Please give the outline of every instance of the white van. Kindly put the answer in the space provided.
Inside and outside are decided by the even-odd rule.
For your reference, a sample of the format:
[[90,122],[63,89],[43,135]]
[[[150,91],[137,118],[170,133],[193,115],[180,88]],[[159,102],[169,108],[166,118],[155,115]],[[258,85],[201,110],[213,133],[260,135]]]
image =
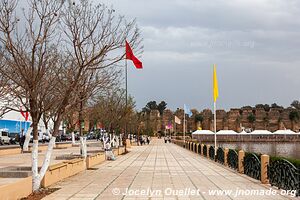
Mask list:
[[0,137],[3,143],[8,144],[10,144],[10,141],[8,129],[0,129]]
[[[38,141],[41,142],[49,142],[50,139],[48,135],[45,134],[47,133],[42,133],[41,130],[38,130]],[[33,142],[33,132],[31,132],[30,137],[30,142]]]

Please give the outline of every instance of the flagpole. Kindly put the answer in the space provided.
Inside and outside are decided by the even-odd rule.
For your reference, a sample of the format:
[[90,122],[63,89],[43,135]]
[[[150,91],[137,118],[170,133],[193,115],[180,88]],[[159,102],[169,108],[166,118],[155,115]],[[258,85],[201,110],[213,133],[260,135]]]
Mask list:
[[[142,62],[137,59],[134,55],[130,46],[128,42],[125,39],[125,72],[126,70],[125,75],[126,93],[126,110],[127,112],[128,102],[128,74],[127,63],[127,59],[132,60],[135,67],[141,69],[143,68],[142,63]],[[125,134],[127,137],[127,129],[128,123],[127,114],[126,117],[125,130]]]
[[216,70],[216,66],[214,63],[213,68],[213,88],[214,110],[214,136],[215,156],[216,158],[217,150],[217,138],[216,134],[217,130],[216,121],[216,102],[219,94],[218,90],[218,86]]
[[[126,104],[125,111],[127,112],[128,100],[128,76],[127,78],[128,74],[127,64],[127,60],[125,57],[125,83],[126,87],[125,91],[126,95]],[[127,135],[127,113],[126,114],[125,129],[125,137],[129,137]]]
[[176,136],[176,121],[174,124],[174,136]]
[[24,125],[24,133],[25,131],[28,132],[26,131],[27,125],[26,120],[25,118]]
[[214,101],[214,143],[215,149],[214,147],[215,151],[215,155],[216,157],[217,149],[217,144],[216,129],[216,101]]
[[184,140],[184,145],[185,143],[185,113],[184,111],[184,115],[183,126],[183,131],[184,133],[183,132]]

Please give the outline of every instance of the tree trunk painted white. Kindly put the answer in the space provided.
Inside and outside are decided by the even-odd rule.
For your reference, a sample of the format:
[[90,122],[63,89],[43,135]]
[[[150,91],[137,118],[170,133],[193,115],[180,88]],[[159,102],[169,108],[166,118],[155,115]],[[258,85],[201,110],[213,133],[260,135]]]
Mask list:
[[123,140],[122,136],[124,135],[120,134],[120,138],[119,142],[120,146],[123,146]]
[[79,144],[80,148],[80,153],[83,157],[83,137],[80,137],[80,146]]
[[103,134],[102,138],[103,142],[102,141],[103,147],[104,150],[105,148],[105,142],[106,144],[105,139]]
[[[39,173],[40,181],[41,184],[41,181],[45,174],[48,168],[50,163],[51,157],[53,150],[54,144],[55,146],[56,137],[52,137],[49,142],[48,146],[47,151],[44,158],[43,164]],[[39,185],[40,187],[40,184]]]
[[30,126],[27,130],[26,134],[25,135],[25,139],[23,147],[23,151],[28,151],[28,148],[30,140],[30,133],[32,132],[33,128]]
[[82,157],[86,158],[87,156],[87,150],[86,141],[86,137],[80,137],[80,152],[82,156]]
[[75,136],[73,131],[71,134],[72,140],[72,145],[75,145],[76,144],[75,140]]
[[115,148],[115,135],[113,135],[112,138],[111,143],[113,148],[114,146]]
[[33,188],[33,192],[34,192],[38,191],[41,185],[41,182],[50,164],[51,157],[55,143],[56,137],[52,137],[50,141],[49,142],[46,154],[45,155],[44,159],[40,172],[38,172],[38,141],[36,140],[33,141],[32,154],[32,170],[33,176],[32,174],[33,179],[32,180]]
[[110,148],[113,148],[114,146],[114,141],[113,137],[110,137]]
[[87,156],[87,146],[86,139],[87,139],[85,136],[83,142],[84,142],[83,149],[83,155],[85,159]]
[[39,191],[37,190],[40,188],[40,184],[41,180],[39,175],[38,172],[38,140],[33,140],[32,152],[31,156],[32,154],[32,178],[33,192]]
[[116,146],[118,149],[119,145],[119,136],[116,136]]

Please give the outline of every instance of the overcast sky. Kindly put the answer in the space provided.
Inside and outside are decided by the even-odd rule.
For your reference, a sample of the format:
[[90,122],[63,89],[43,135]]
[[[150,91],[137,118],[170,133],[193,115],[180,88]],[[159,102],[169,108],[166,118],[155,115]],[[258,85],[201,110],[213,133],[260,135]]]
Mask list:
[[132,64],[129,71],[129,93],[134,96],[139,109],[149,101],[154,100],[158,101],[165,100],[171,109],[182,107],[184,103],[199,110],[206,108],[212,108],[212,65],[216,62],[219,85],[219,91],[218,108],[226,109],[261,103],[271,103],[275,102],[287,107],[295,99],[299,99],[300,73],[300,0],[176,0],[94,0],[113,6],[117,13],[124,15],[129,19],[136,18],[144,39],[144,52],[140,58],[144,66],[144,70],[135,70]]

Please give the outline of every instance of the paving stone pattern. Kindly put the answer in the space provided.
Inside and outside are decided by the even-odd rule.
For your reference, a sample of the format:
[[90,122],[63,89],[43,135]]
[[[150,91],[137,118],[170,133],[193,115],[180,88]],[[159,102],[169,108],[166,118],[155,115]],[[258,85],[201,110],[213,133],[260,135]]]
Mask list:
[[[157,139],[152,141],[150,145],[133,147],[130,150],[131,152],[125,155],[117,157],[117,161],[108,161],[95,167],[97,170],[88,170],[65,180],[52,186],[54,188],[62,188],[44,198],[44,200],[63,200],[67,199],[72,200],[90,200],[94,199],[105,200],[132,200],[136,199],[155,200],[179,200],[192,199],[223,200],[232,199],[236,200],[253,199],[267,199],[271,200],[282,199],[291,199],[287,197],[279,195],[262,196],[256,195],[235,195],[236,189],[244,190],[270,190],[269,185],[263,185],[258,181],[248,177],[198,155],[174,144],[166,143],[162,140]],[[208,193],[213,190],[223,191],[226,190],[233,190],[231,195],[222,195],[216,196]],[[197,193],[192,193],[192,191],[198,191]],[[127,189],[129,194],[125,194]],[[176,192],[180,194],[176,196]]]

